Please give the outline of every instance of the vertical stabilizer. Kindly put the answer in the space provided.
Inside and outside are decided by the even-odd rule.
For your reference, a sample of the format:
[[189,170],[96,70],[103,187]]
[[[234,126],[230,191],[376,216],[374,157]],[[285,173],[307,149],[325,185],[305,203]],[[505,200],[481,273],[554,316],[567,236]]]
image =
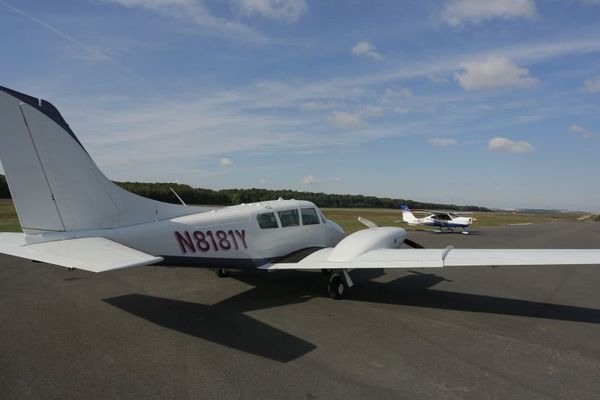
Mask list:
[[401,206],[403,221],[407,223],[412,224],[417,222],[417,218],[413,215],[409,208],[405,205],[401,205]]
[[11,96],[0,92],[0,156],[15,205],[23,229],[34,229],[46,231],[64,231],[65,227],[60,215],[39,155],[30,132],[23,109],[26,103],[18,102]]
[[112,228],[136,224],[198,212],[204,209],[188,208],[177,205],[164,203],[145,198],[126,191],[107,179],[100,171],[55,107],[48,102],[0,86],[0,157],[23,230],[27,233],[50,231],[65,231]]

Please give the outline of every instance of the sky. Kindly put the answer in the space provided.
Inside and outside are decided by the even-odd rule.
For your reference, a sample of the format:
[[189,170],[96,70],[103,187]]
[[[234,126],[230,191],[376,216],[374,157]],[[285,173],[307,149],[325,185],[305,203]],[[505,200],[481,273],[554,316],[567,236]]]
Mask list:
[[503,208],[551,208],[600,212],[600,151],[600,0],[439,0],[433,1],[279,0],[0,0],[0,84],[53,102],[105,174],[113,180],[177,182],[210,189],[255,187],[369,195]]

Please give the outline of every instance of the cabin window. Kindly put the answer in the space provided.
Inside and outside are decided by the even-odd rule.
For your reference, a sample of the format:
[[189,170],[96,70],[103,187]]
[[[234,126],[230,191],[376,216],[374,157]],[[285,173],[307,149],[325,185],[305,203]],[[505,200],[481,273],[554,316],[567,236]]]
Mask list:
[[451,218],[448,214],[437,214],[435,217],[436,219],[444,221],[448,221],[452,219]]
[[318,224],[320,223],[318,215],[315,209],[313,208],[303,208],[302,210],[301,208],[302,224],[305,225],[309,225]]
[[279,218],[281,222],[282,227],[296,226],[300,226],[299,219],[299,214],[297,209],[292,209],[294,210],[288,210],[280,211],[278,212]]
[[272,212],[268,212],[268,213],[257,214],[257,219],[259,226],[263,229],[267,229],[278,228],[278,224],[274,213]]

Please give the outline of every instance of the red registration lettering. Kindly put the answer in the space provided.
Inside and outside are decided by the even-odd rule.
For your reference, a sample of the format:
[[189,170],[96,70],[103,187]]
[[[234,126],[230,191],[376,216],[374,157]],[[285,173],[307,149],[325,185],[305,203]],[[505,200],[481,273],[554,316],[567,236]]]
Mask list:
[[196,251],[194,245],[190,236],[189,232],[186,231],[184,232],[185,236],[180,233],[176,231],[174,233],[177,241],[183,254],[186,254],[188,250],[195,254]]
[[245,230],[228,230],[227,232],[220,230],[214,231],[195,231],[191,234],[187,231],[181,232],[175,231],[174,235],[182,253],[185,254],[189,252],[194,253],[198,251],[202,252],[215,251],[224,251],[244,249],[248,248],[245,235]]

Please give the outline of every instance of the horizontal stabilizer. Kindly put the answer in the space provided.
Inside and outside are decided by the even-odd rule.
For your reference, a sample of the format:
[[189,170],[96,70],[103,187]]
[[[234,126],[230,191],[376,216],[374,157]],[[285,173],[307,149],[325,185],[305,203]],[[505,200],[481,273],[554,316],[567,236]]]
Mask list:
[[81,238],[48,242],[26,245],[23,233],[0,233],[0,252],[15,256],[71,268],[75,268],[92,272],[100,272],[152,264],[162,261],[162,257],[155,257],[112,241],[102,237]]

